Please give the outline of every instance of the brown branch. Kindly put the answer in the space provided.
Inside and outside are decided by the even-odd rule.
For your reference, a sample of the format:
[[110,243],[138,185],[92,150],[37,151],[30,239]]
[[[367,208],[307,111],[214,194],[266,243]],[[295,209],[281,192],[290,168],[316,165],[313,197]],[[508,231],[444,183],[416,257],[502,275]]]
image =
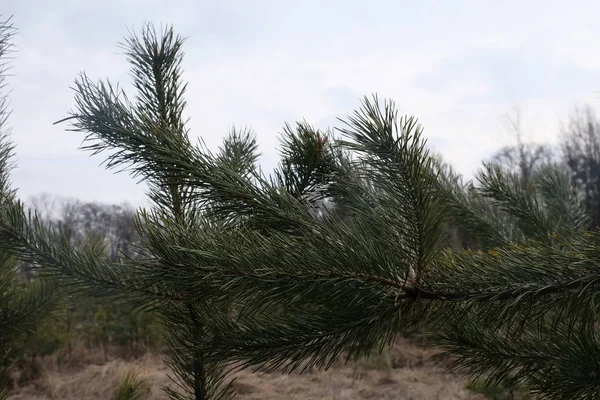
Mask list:
[[492,289],[462,290],[458,289],[444,290],[437,290],[433,286],[428,288],[415,286],[404,288],[404,294],[398,296],[399,299],[461,302],[476,299],[480,301],[501,300],[505,300],[517,298],[524,295],[544,296],[576,291],[588,286],[596,284],[600,282],[600,274],[596,273],[590,273],[579,277],[568,282],[556,282],[552,284],[544,284],[521,286],[496,290]]

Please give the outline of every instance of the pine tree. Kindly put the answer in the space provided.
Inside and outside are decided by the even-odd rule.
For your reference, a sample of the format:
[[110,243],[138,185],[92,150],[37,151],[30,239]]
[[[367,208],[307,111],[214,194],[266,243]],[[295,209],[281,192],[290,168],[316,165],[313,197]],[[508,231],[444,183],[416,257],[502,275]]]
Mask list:
[[[55,308],[60,298],[55,292],[56,288],[52,282],[40,279],[30,284],[19,278],[17,272],[19,265],[15,255],[9,250],[0,250],[0,399],[5,398],[12,385],[11,376],[11,371],[17,358],[22,355],[22,348],[34,332],[39,323],[49,316],[50,312]],[[10,133],[7,125],[9,114],[7,97],[1,93],[6,90],[9,54],[12,50],[12,41],[16,31],[11,18],[5,19],[0,15],[0,208],[14,200],[15,192],[10,186],[9,175],[13,167],[12,162],[14,147],[9,137]]]
[[[413,117],[399,117],[393,103],[365,98],[360,109],[340,122],[338,140],[303,123],[285,128],[281,136],[282,162],[270,178],[257,169],[257,146],[250,133],[234,131],[217,154],[190,142],[183,116],[185,84],[181,81],[182,40],[169,28],[159,34],[149,25],[138,35],[133,35],[124,43],[138,95],[131,101],[117,86],[82,75],[75,85],[76,107],[69,119],[73,130],[86,133],[87,149],[95,154],[107,151],[107,167],[125,169],[148,183],[152,208],[139,211],[136,227],[143,242],[140,251],[144,256],[108,265],[93,247],[72,247],[55,231],[26,216],[19,202],[4,206],[0,221],[0,245],[43,265],[42,270],[62,284],[95,295],[117,295],[138,306],[157,309],[167,332],[170,366],[181,387],[178,392],[170,391],[171,399],[215,399],[230,396],[228,370],[253,366],[263,370],[326,367],[342,354],[351,359],[389,344],[400,329],[425,326],[457,370],[472,376],[484,375],[491,382],[506,380],[525,385],[532,393],[551,399],[600,397],[600,345],[596,325],[599,250],[597,233],[585,233],[588,218],[568,175],[549,165],[528,183],[496,166],[484,166],[475,183],[464,183],[427,150],[421,127]],[[445,249],[444,227],[448,217],[477,239],[477,251]]]

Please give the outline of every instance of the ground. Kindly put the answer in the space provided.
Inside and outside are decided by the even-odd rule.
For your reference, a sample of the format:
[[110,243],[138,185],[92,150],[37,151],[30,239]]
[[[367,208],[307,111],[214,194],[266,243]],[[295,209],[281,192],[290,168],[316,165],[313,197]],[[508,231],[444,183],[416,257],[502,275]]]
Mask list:
[[[240,400],[274,399],[297,400],[329,399],[334,400],[354,399],[443,400],[484,400],[482,396],[465,389],[465,379],[447,372],[442,366],[429,358],[434,352],[405,339],[399,339],[386,357],[380,355],[349,365],[337,364],[327,371],[312,371],[301,374],[283,375],[279,373],[261,374],[244,371],[238,373],[235,385]],[[149,381],[152,390],[150,400],[168,399],[161,390],[162,385],[171,385],[166,368],[158,356],[149,355],[135,361],[112,360],[105,363],[93,364],[71,370],[48,365],[42,377],[26,386],[18,389],[10,396],[9,400],[57,399],[72,400],[104,400],[112,398],[119,381],[127,371],[134,371]]]

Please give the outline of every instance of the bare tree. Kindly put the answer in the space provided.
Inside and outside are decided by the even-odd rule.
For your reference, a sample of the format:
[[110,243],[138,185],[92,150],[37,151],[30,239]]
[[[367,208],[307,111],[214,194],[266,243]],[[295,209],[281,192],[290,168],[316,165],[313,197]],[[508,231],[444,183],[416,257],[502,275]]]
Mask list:
[[134,220],[135,210],[127,204],[105,204],[94,202],[83,202],[77,199],[73,199],[45,193],[29,197],[28,204],[44,222],[59,228],[66,234],[72,244],[79,245],[83,243],[87,234],[94,232],[101,235],[107,239],[108,243],[109,259],[116,259],[118,253],[123,252],[129,256],[133,256],[132,244],[136,243]]
[[568,120],[561,128],[561,146],[563,160],[571,171],[574,179],[583,188],[586,206],[592,215],[594,227],[600,225],[600,121],[592,108],[589,105],[575,108]]
[[508,170],[522,176],[525,183],[531,179],[542,165],[549,164],[553,162],[554,155],[551,146],[544,144],[539,144],[526,140],[522,122],[522,115],[521,111],[518,107],[514,107],[512,111],[506,114],[504,118],[504,123],[507,131],[514,140],[515,144],[505,146],[496,152],[492,158],[492,162],[499,165]]
[[40,194],[30,197],[28,202],[32,208],[36,210],[40,218],[47,219],[51,218],[57,209],[57,197],[45,192]]

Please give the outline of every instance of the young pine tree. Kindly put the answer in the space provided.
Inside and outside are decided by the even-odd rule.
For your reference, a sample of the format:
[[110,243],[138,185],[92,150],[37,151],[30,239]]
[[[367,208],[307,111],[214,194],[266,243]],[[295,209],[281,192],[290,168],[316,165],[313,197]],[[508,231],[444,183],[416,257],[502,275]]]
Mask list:
[[[600,342],[596,330],[600,255],[596,234],[585,232],[587,217],[567,175],[550,165],[528,183],[494,166],[484,166],[476,184],[464,184],[427,151],[420,126],[414,118],[399,118],[392,102],[381,105],[377,98],[364,100],[361,109],[340,122],[338,141],[303,124],[283,130],[282,162],[271,179],[256,168],[256,142],[242,131],[231,134],[217,155],[189,141],[183,117],[185,85],[181,81],[182,40],[169,29],[158,34],[148,25],[139,36],[133,35],[125,44],[137,93],[133,101],[108,82],[94,83],[83,74],[75,86],[77,107],[70,117],[74,130],[87,133],[87,149],[97,153],[110,149],[107,166],[125,168],[148,182],[152,208],[140,211],[137,222],[144,256],[108,266],[94,251],[70,247],[61,237],[32,218],[26,225],[20,203],[6,205],[0,219],[0,244],[36,261],[61,284],[79,288],[95,295],[119,295],[133,304],[158,309],[167,332],[170,365],[182,388],[169,392],[173,399],[216,399],[230,395],[226,369],[258,366],[264,370],[326,367],[342,353],[351,358],[390,343],[399,329],[426,325],[435,341],[452,357],[453,367],[469,376],[485,375],[490,382],[508,379],[526,386],[531,392],[550,399],[595,398],[600,396]],[[477,242],[478,251],[445,248],[444,225],[449,217]]]

